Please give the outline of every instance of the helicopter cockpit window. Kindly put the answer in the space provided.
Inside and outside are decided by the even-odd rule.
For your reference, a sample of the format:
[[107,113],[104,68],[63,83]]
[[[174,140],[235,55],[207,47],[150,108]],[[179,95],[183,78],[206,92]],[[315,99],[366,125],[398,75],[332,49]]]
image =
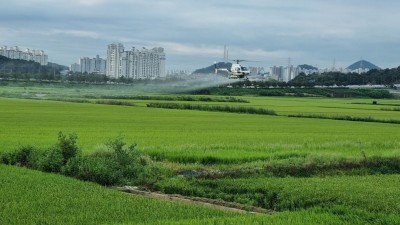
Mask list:
[[247,71],[247,68],[245,67],[241,67],[242,72],[243,71]]

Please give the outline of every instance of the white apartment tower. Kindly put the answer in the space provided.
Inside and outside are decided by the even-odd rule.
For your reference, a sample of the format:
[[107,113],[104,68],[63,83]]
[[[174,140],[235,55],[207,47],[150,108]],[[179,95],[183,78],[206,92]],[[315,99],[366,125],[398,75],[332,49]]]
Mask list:
[[75,63],[70,65],[70,71],[75,72],[85,73],[92,74],[106,74],[106,60],[105,60],[101,58],[97,54],[96,58],[92,58],[92,59],[88,57],[80,58],[79,63]]
[[120,61],[121,55],[124,51],[124,46],[121,44],[110,44],[109,46],[108,44],[107,55],[107,61],[106,72],[106,76],[113,78],[119,78],[120,76]]
[[107,76],[113,78],[117,78],[122,77],[136,79],[153,79],[166,76],[165,65],[165,54],[164,49],[160,47],[156,48],[150,49],[143,48],[139,50],[133,47],[130,51],[123,51],[123,44],[112,44],[108,46],[107,71]]
[[26,49],[26,51],[21,51],[18,46],[8,48],[7,46],[2,46],[4,47],[0,47],[0,55],[12,59],[17,59],[29,61],[33,61],[38,63],[41,65],[48,65],[48,55],[43,52],[45,51],[41,50],[34,50]]

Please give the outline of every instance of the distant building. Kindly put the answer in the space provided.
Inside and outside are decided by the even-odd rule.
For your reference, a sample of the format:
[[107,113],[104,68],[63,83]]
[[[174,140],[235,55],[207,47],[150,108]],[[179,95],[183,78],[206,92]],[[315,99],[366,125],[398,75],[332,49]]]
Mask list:
[[74,63],[70,65],[69,70],[72,72],[81,72],[81,68],[80,64],[76,63]]
[[117,78],[121,77],[119,76],[120,72],[119,73],[120,61],[120,57],[121,55],[124,51],[124,46],[121,44],[110,44],[109,46],[108,44],[107,55],[106,75],[107,76],[111,78]]
[[96,58],[92,58],[92,59],[88,57],[80,58],[79,63],[75,63],[70,65],[70,71],[75,72],[85,73],[92,74],[106,74],[106,60],[105,60],[101,58],[97,54]]
[[111,78],[118,78],[122,77],[136,79],[154,79],[160,77],[166,77],[165,65],[166,55],[163,48],[159,47],[151,49],[143,48],[139,50],[133,47],[130,51],[125,51],[123,44],[109,44],[107,51],[107,71],[106,75]]
[[282,66],[272,66],[274,67],[270,67],[270,72],[269,72],[271,80],[272,79],[273,79],[277,80],[282,81],[284,71],[284,67]]
[[293,79],[299,75],[301,70],[300,67],[295,67],[291,65],[290,66],[283,67],[285,66],[276,66],[270,67],[269,76],[270,79],[274,79],[280,81],[287,82]]
[[26,51],[21,51],[18,46],[8,48],[7,46],[2,46],[4,47],[0,47],[0,55],[11,59],[16,59],[29,61],[33,61],[39,63],[39,64],[44,66],[48,65],[48,55],[43,52],[45,51],[41,50],[34,50],[26,49]]

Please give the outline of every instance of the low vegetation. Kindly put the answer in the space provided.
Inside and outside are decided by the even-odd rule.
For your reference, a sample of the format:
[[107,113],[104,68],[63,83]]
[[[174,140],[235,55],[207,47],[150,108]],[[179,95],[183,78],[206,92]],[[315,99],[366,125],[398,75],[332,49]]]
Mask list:
[[308,118],[326,119],[339,120],[343,120],[361,122],[370,122],[385,123],[400,124],[400,120],[392,119],[377,119],[370,117],[360,117],[346,116],[338,115],[334,116],[333,114],[332,116],[313,114],[299,114],[295,115],[288,115],[288,117]]
[[211,111],[221,112],[240,113],[252,114],[269,115],[276,115],[276,113],[272,110],[267,109],[263,108],[245,107],[226,106],[216,105],[197,105],[189,104],[167,103],[148,103],[146,107],[157,108],[177,109],[184,110],[190,110]]
[[[0,165],[0,224],[14,225],[29,224],[50,224],[54,225],[63,224],[85,224],[89,225],[106,224],[169,224],[175,222],[190,220],[204,220],[227,217],[234,218],[236,214],[210,208],[147,198],[124,193],[89,182],[84,182],[54,174],[45,173],[12,166]],[[246,218],[250,219],[255,216],[241,216],[242,220]]]
[[96,100],[95,103],[98,104],[116,105],[131,106],[135,106],[135,104],[130,102],[125,101],[111,100]]
[[171,175],[171,173],[168,169],[160,167],[153,163],[149,157],[139,155],[135,150],[136,144],[125,147],[126,143],[121,135],[114,139],[110,140],[96,151],[88,155],[82,155],[76,143],[77,137],[74,133],[67,136],[60,132],[58,136],[58,143],[44,150],[37,149],[31,146],[22,147],[14,152],[0,154],[0,163],[11,165],[21,166],[46,172],[58,173],[87,181],[90,181],[109,186],[114,185],[141,185],[151,187],[155,182]]
[[285,178],[255,178],[235,179],[189,180],[181,178],[171,179],[159,184],[159,188],[168,193],[179,193],[190,196],[200,196],[238,202],[255,206],[271,209],[278,211],[295,211],[307,209],[317,209],[335,214],[340,213],[341,217],[351,223],[382,224],[394,224],[400,220],[399,214],[400,208],[398,204],[400,193],[397,187],[400,183],[399,175],[391,175],[381,176],[348,176],[330,177],[296,178],[289,177]]
[[224,87],[216,87],[200,89],[201,90],[190,91],[191,94],[208,95],[237,96],[244,96],[248,95],[259,96],[284,96],[307,97],[323,97],[346,98],[360,98],[389,99],[394,97],[388,90],[382,89],[352,89],[343,87],[333,88],[321,88],[307,87],[303,88],[299,87],[293,87],[283,82],[278,84],[266,82],[238,82],[233,84],[232,88]]
[[[400,169],[399,152],[400,146],[398,124],[378,122],[400,119],[398,111],[381,111],[382,106],[397,107],[400,103],[398,99],[340,99],[316,97],[305,98],[293,97],[262,97],[258,95],[241,97],[246,103],[235,101],[219,103],[220,96],[160,95],[132,99],[128,96],[139,96],[132,87],[123,86],[117,91],[114,86],[89,87],[73,85],[69,88],[61,89],[57,86],[29,87],[3,87],[0,95],[14,98],[0,98],[0,140],[0,162],[7,165],[0,165],[0,224],[241,224],[399,224],[398,190]],[[259,206],[276,211],[271,215],[240,215],[192,206],[145,199],[106,189],[90,182],[95,182],[104,186],[136,186],[142,190],[162,191],[173,194],[179,193],[190,196],[211,198],[244,204],[249,207]],[[261,109],[274,111],[281,116],[261,116],[250,114],[249,109],[256,111]],[[313,118],[287,117],[296,114],[330,117],[343,116],[341,120]],[[148,103],[167,107],[192,110],[170,110],[162,108],[145,107]],[[119,102],[134,103],[136,107],[121,107]],[[30,96],[43,101],[34,101],[30,99],[14,99],[15,95],[19,98]],[[87,96],[106,96],[111,97],[106,99]],[[353,118],[369,118],[365,122]],[[18,167],[24,167],[41,171],[31,171]],[[45,101],[59,97],[60,101]],[[59,102],[65,98],[71,102]]]
[[143,95],[142,96],[138,95],[134,96],[124,95],[114,95],[100,96],[100,97],[89,95],[87,95],[83,97],[90,98],[111,99],[115,99],[136,100],[152,100],[173,101],[191,101],[212,102],[230,102],[245,103],[249,103],[249,101],[244,99],[232,97],[221,97],[199,96],[185,96],[183,95],[171,96]]

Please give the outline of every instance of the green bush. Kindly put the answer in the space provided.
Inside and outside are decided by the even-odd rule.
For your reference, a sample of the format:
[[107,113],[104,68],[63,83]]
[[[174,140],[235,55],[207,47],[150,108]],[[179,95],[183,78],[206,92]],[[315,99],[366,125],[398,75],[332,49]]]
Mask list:
[[75,177],[83,180],[95,182],[104,185],[119,185],[142,184],[147,184],[151,185],[164,176],[161,168],[154,167],[150,159],[139,155],[135,150],[136,144],[133,144],[127,147],[123,136],[120,135],[113,139],[108,140],[101,150],[97,151],[90,155],[82,156],[71,158],[63,168],[61,172],[65,175]]
[[76,143],[77,137],[78,136],[74,133],[69,134],[69,138],[61,132],[59,132],[58,137],[58,143],[57,145],[60,149],[63,156],[63,161],[64,165],[68,160],[78,155],[79,151],[80,151],[79,148]]
[[23,146],[25,147],[21,147],[18,151],[13,154],[14,156],[14,162],[13,164],[30,168],[34,167],[34,166],[36,163],[35,155],[37,155],[37,153],[33,147],[31,146]]
[[15,152],[0,154],[0,163],[14,165],[22,166],[47,172],[59,173],[79,179],[98,183],[104,185],[125,185],[138,184],[150,187],[163,178],[172,176],[172,172],[156,164],[147,156],[142,156],[135,150],[136,144],[127,146],[122,134],[113,139],[108,140],[105,145],[98,146],[99,150],[89,155],[82,155],[76,143],[77,136],[74,132],[68,136],[59,131],[57,144],[43,151],[39,151],[30,146],[22,147]]
[[118,168],[115,162],[112,158],[106,157],[98,157],[84,156],[82,157],[77,157],[69,160],[67,164],[63,167],[62,172],[65,175],[74,177],[81,180],[90,181],[98,183],[102,185],[113,185],[119,183],[122,179],[122,172]]
[[58,146],[54,146],[49,148],[43,153],[43,154],[39,160],[39,169],[46,172],[57,172],[55,173],[61,172],[61,169],[64,164],[64,159],[63,154],[61,150]]
[[141,168],[138,174],[137,180],[137,184],[139,185],[143,185],[148,187],[151,188],[158,182],[166,178],[172,177],[173,175],[172,171],[169,170],[159,165],[153,164],[153,163],[142,167]]
[[42,153],[38,151],[38,150],[31,146],[22,146],[14,152],[0,154],[0,163],[3,164],[13,165],[26,167],[29,168],[37,168],[38,166],[38,160],[41,156]]

